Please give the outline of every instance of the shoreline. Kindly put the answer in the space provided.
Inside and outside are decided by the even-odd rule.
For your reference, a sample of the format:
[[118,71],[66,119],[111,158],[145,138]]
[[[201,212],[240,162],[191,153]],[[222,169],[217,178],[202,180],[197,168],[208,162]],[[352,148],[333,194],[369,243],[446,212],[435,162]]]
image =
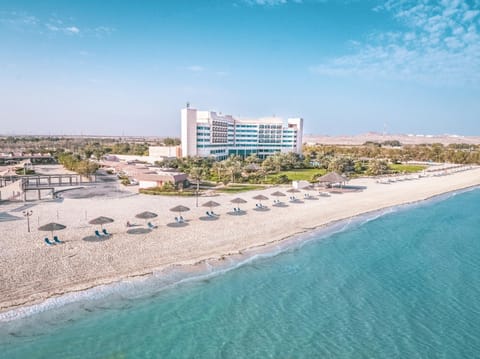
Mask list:
[[[327,232],[339,224],[366,217],[380,213],[380,216],[386,214],[388,210],[404,206],[410,206],[443,196],[458,192],[463,192],[477,188],[480,184],[479,168],[471,170],[469,183],[457,184],[441,190],[434,190],[424,194],[404,198],[386,206],[370,206],[365,210],[359,209],[338,218],[317,219],[316,222],[306,221],[300,226],[292,227],[289,232],[284,230],[274,236],[254,241],[246,246],[237,246],[232,250],[223,251],[210,248],[209,253],[189,254],[188,258],[159,265],[147,267],[110,276],[102,276],[89,281],[79,282],[72,285],[66,284],[45,293],[33,292],[31,296],[22,301],[18,297],[0,304],[0,322],[8,322],[27,317],[33,314],[45,311],[58,306],[73,303],[87,297],[90,292],[98,290],[108,292],[108,287],[120,287],[143,279],[148,280],[155,277],[167,276],[173,272],[186,272],[185,278],[189,278],[188,274],[195,274],[202,273],[202,266],[216,264],[222,270],[231,270],[239,265],[231,266],[231,262],[237,259],[240,266],[251,258],[260,255],[275,256],[289,246],[289,242],[298,243],[307,242],[301,237],[317,234],[323,230]],[[362,195],[358,193],[340,195],[352,197]],[[181,278],[168,285],[173,285],[183,282]],[[453,176],[461,176],[461,174],[452,174],[444,178],[448,179]],[[284,248],[279,252],[273,251],[278,246]],[[70,297],[71,301],[61,303],[66,297]],[[227,267],[222,269],[222,263],[227,263]],[[190,228],[177,229],[190,231]],[[212,274],[203,272],[203,276]],[[311,223],[310,227],[305,225]],[[341,197],[334,197],[334,200]]]

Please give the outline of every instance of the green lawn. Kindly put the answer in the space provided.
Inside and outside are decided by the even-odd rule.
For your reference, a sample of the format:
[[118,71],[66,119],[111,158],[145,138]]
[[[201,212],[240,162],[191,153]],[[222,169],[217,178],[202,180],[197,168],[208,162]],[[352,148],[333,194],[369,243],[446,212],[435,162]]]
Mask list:
[[263,186],[245,184],[247,185],[233,185],[221,188],[217,188],[214,190],[218,192],[229,193],[239,193],[248,191],[261,189],[266,188]]
[[389,167],[392,170],[398,173],[414,173],[419,172],[427,168],[427,166],[419,165],[415,165],[397,164],[390,164]]
[[270,175],[267,177],[270,178],[277,177],[281,175],[286,175],[290,181],[297,181],[301,180],[312,181],[314,175],[317,174],[323,175],[327,172],[326,171],[325,169],[318,169],[314,168],[316,169],[300,169],[294,170],[282,171],[276,174]]
[[164,191],[153,188],[147,188],[145,189],[141,189],[140,188],[139,193],[150,195],[154,195],[173,196],[194,196],[196,192],[184,190],[186,191]]

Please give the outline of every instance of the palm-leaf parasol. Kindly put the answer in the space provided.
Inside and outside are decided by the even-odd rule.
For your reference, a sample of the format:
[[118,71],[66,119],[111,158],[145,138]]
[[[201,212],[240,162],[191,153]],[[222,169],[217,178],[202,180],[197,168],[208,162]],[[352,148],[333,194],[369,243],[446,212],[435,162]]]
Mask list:
[[232,198],[231,203],[238,204],[242,204],[247,203],[247,201],[241,198],[238,197],[233,199]]
[[113,219],[108,217],[101,216],[99,217],[98,217],[89,221],[90,224],[96,225],[100,225],[102,229],[104,224],[115,222],[114,221]]
[[134,216],[137,218],[142,219],[151,219],[156,217],[159,216],[155,213],[147,211],[143,212],[142,212]]
[[268,200],[268,197],[267,197],[263,195],[260,194],[255,196],[252,198],[260,201],[264,200]]
[[182,212],[185,212],[190,210],[191,209],[187,207],[182,205],[177,205],[179,206],[176,206],[170,209],[170,211],[175,212],[179,212],[180,216]]
[[64,225],[52,222],[38,227],[38,230],[43,231],[47,231],[52,233],[52,238],[53,236],[53,232],[58,230],[62,230],[66,228],[66,226]]
[[291,193],[299,193],[300,191],[300,190],[293,188],[288,189],[286,192]]
[[[241,204],[247,203],[247,201],[241,198],[238,197],[233,199],[232,198],[231,203],[238,204],[238,205]],[[240,209],[239,206],[238,209]]]
[[201,205],[204,207],[207,207],[211,209],[209,210],[213,212],[212,208],[215,207],[221,206],[220,205],[220,204],[214,201],[209,201]]

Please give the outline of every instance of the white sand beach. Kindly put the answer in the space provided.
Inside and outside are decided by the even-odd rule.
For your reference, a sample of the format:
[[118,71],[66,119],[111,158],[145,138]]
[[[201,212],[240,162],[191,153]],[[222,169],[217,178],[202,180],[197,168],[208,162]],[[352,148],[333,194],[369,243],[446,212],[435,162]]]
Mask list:
[[[480,185],[480,167],[440,177],[430,177],[387,184],[378,183],[375,179],[363,178],[350,181],[349,186],[365,186],[364,191],[339,194],[333,194],[329,197],[315,196],[315,200],[303,200],[303,192],[297,195],[299,203],[288,203],[288,196],[280,198],[286,202],[286,207],[273,207],[271,193],[278,190],[283,192],[288,188],[276,187],[234,195],[220,195],[213,197],[199,197],[199,204],[212,200],[221,203],[213,210],[221,216],[216,220],[205,220],[207,208],[195,206],[195,198],[139,195],[117,198],[66,199],[52,202],[3,204],[0,209],[0,311],[6,311],[21,306],[30,305],[64,293],[81,290],[139,275],[145,275],[172,265],[193,264],[208,258],[218,258],[250,248],[265,245],[331,222],[392,206],[423,200],[443,193]],[[37,227],[49,222],[56,222],[66,225],[66,229],[55,233],[66,243],[47,247],[43,240],[47,236],[51,238],[51,233],[38,231]],[[113,236],[104,240],[96,240],[93,230],[101,228],[87,223],[97,216],[108,216],[116,221],[105,226]],[[175,214],[168,209],[180,204],[191,208],[182,216],[189,221],[182,227],[173,226]],[[160,215],[152,220],[159,228],[147,231],[146,220],[135,219],[135,215],[144,211],[152,211]],[[232,215],[234,205],[229,202],[234,197],[242,197],[249,202],[239,206],[247,212],[242,215]],[[268,197],[269,201],[264,201],[270,210],[256,211],[254,196],[260,193]],[[21,212],[28,207],[34,214],[30,217],[32,230],[27,234],[27,223]],[[142,231],[148,233],[128,234],[127,230]],[[126,228],[126,221],[139,226]],[[13,215],[18,220],[10,220]]]

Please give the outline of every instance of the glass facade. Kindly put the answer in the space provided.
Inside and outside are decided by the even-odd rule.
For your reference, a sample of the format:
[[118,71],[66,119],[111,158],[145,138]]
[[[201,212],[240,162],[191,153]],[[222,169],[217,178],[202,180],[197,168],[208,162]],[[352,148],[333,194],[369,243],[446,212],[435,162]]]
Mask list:
[[263,123],[254,124],[238,123],[234,121],[211,119],[208,125],[203,123],[196,126],[197,144],[197,148],[200,156],[213,156],[217,159],[221,160],[226,158],[231,155],[238,155],[244,157],[255,154],[262,158],[277,152],[296,151],[297,139],[297,129],[285,126],[280,123],[261,124]]

